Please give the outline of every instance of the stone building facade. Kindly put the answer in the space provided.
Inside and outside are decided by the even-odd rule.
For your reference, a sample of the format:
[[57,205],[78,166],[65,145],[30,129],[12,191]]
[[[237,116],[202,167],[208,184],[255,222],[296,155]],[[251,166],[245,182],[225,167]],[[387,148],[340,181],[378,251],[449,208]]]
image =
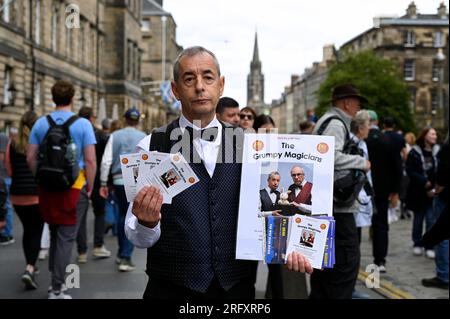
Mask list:
[[183,48],[176,41],[176,31],[177,25],[172,15],[163,9],[163,0],[143,0],[143,7],[141,24],[143,53],[142,60],[142,88],[147,111],[146,116],[146,123],[148,127],[158,127],[165,124],[178,115],[178,111],[172,109],[162,101],[160,86],[163,81],[167,81],[173,79],[173,63],[176,58]]
[[[343,44],[339,52],[344,56],[349,53],[359,52],[365,50],[372,50],[379,56],[394,61],[399,67],[410,93],[410,106],[419,129],[427,125],[432,125],[439,129],[448,128],[448,80],[440,74],[445,72],[445,65],[448,65],[448,56],[443,48],[448,47],[449,21],[447,8],[442,2],[434,14],[420,14],[413,1],[408,7],[405,15],[397,18],[379,17],[374,19],[374,26],[370,29]],[[444,60],[440,61],[439,57]]]
[[272,101],[271,108],[271,114],[280,131],[284,133],[298,132],[300,122],[306,120],[306,114],[307,110],[314,110],[317,105],[317,98],[316,93],[322,84],[326,79],[329,68],[336,60],[337,54],[333,44],[323,46],[323,56],[322,61],[313,63],[311,67],[305,69],[303,75],[291,75],[291,82],[285,89],[280,99]]
[[[111,117],[113,106],[117,103],[119,114],[129,107],[134,106],[142,110],[143,106],[142,91],[140,85],[141,70],[140,66],[142,53],[140,24],[142,0],[92,0],[88,1],[74,0],[14,0],[8,4],[0,14],[0,130],[13,126],[17,127],[21,116],[26,110],[33,109],[40,115],[48,113],[53,110],[50,89],[57,79],[70,80],[75,86],[76,92],[74,109],[75,113],[81,106],[92,106],[97,113],[99,105],[105,105],[107,117]],[[6,4],[5,0],[0,0],[0,6]]]

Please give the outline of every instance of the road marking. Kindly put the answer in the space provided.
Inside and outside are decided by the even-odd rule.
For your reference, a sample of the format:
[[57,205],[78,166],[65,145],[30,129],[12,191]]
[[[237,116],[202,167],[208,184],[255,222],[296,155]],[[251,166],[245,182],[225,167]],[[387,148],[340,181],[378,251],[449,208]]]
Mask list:
[[[371,289],[380,294],[390,299],[417,299],[413,295],[397,287],[391,282],[384,279],[383,279],[381,280],[380,281],[380,287],[378,288],[371,288]],[[366,279],[369,275],[370,274],[362,270],[360,270],[358,276],[358,280],[359,280],[364,284],[366,280]]]

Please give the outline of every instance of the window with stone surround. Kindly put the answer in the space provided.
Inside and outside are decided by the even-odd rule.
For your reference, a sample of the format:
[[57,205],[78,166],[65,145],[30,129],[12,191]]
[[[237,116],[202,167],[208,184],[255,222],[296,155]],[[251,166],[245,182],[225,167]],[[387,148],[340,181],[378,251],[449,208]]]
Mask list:
[[407,47],[414,47],[416,44],[416,39],[415,35],[413,31],[406,31],[404,35],[404,46]]
[[404,64],[404,79],[408,81],[413,81],[415,78],[415,60],[413,59],[405,59]]
[[70,57],[72,53],[72,29],[66,26],[65,25],[66,33],[66,56]]
[[6,66],[4,75],[3,88],[3,103],[4,105],[8,105],[12,102],[11,93],[9,90],[12,82],[12,68],[8,66]]
[[51,47],[53,52],[57,52],[58,48],[57,49],[58,41],[58,16],[59,12],[58,8],[58,4],[57,3],[53,5],[52,12],[51,31]]
[[4,22],[9,23],[11,19],[11,11],[10,13],[11,7],[11,0],[2,0],[4,1],[0,1],[0,7],[4,8],[3,9],[2,14],[2,18]]
[[434,33],[434,47],[439,48],[443,47],[443,33],[439,31]]
[[41,0],[35,0],[35,12],[34,35],[34,39],[36,44],[40,44],[41,38]]
[[34,89],[34,105],[37,106],[41,105],[42,103],[42,79],[38,77],[35,82]]
[[79,56],[79,60],[80,64],[84,64],[85,60],[85,25],[83,20],[80,20],[80,28],[76,30],[78,30],[78,36]]
[[145,32],[149,32],[151,29],[150,20],[148,19],[144,20],[141,20],[141,31]]

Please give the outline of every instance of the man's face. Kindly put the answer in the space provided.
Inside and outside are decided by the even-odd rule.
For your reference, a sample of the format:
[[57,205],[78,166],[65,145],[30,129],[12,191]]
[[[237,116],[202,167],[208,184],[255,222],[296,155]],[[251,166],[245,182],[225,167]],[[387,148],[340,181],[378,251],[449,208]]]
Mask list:
[[349,98],[345,99],[345,109],[348,114],[353,118],[357,115],[355,114],[360,111],[361,107],[361,103],[359,99],[355,98]]
[[272,190],[276,190],[278,188],[280,181],[280,176],[278,175],[272,175],[268,181],[268,187]]
[[240,122],[239,113],[239,108],[237,107],[227,107],[223,110],[225,111],[221,114],[217,114],[219,119],[224,122],[228,123],[234,126],[238,126]]
[[294,167],[291,171],[291,176],[293,180],[294,184],[299,185],[303,182],[304,178],[304,170],[299,167]]
[[224,78],[219,76],[213,57],[203,51],[193,56],[183,56],[179,62],[179,73],[178,80],[172,82],[172,89],[175,96],[181,102],[183,114],[190,120],[199,119],[207,115],[213,115],[219,99],[223,92],[224,86]]

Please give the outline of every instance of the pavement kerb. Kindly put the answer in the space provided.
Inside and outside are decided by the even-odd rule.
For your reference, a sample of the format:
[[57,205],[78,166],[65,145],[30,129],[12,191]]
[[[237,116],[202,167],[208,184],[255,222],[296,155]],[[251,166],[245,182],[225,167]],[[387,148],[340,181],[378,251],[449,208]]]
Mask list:
[[[374,291],[390,299],[416,299],[415,297],[408,292],[405,291],[397,287],[391,282],[387,280],[383,279],[381,280],[380,281],[380,287],[378,288],[372,288]],[[362,270],[360,270],[358,276],[358,280],[359,280],[364,283],[366,279],[369,275],[370,274]]]

